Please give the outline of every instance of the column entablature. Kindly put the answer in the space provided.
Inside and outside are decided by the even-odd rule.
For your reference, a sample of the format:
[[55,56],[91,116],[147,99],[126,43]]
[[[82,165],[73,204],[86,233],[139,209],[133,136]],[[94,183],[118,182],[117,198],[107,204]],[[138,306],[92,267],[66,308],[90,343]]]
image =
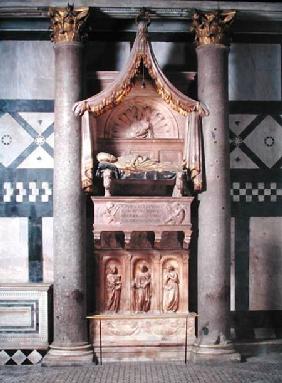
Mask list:
[[234,20],[236,12],[232,10],[226,11],[214,10],[216,11],[203,12],[197,11],[193,14],[192,21],[192,28],[195,33],[195,39],[197,46],[210,45],[220,44],[221,45],[229,45],[229,33],[230,27]]
[[49,8],[49,15],[51,19],[51,41],[55,43],[75,42],[79,42],[83,40],[86,36],[85,27],[87,19],[89,15],[89,7],[77,8],[75,9],[73,5],[68,4],[68,6],[63,8]]

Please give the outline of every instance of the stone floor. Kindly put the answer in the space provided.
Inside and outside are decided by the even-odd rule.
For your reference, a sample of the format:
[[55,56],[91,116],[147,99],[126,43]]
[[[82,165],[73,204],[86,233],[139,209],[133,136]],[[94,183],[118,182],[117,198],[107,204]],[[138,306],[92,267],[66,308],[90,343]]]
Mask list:
[[270,354],[258,357],[250,358],[246,363],[196,364],[190,363],[186,364],[178,362],[162,363],[158,362],[144,363],[110,363],[102,366],[80,367],[66,367],[50,368],[38,366],[4,366],[0,368],[0,382],[11,383],[86,383],[90,382],[97,383],[185,383],[273,383],[282,383],[282,354]]

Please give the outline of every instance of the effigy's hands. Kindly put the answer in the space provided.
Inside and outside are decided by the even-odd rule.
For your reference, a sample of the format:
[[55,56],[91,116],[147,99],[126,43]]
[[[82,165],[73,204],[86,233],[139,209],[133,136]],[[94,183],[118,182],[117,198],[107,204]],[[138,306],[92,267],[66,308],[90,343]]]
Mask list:
[[73,112],[76,117],[79,117],[83,115],[85,111],[87,111],[88,110],[88,106],[87,101],[79,101],[75,103],[72,109]]

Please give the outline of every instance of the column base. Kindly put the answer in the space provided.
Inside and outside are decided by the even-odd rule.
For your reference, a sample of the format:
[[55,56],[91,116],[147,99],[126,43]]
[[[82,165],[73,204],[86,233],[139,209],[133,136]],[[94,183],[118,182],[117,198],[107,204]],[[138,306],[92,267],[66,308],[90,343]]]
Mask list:
[[235,350],[232,343],[228,342],[227,344],[211,345],[206,345],[200,344],[202,345],[195,344],[192,348],[190,355],[190,359],[194,362],[208,361],[221,362],[241,362],[241,355],[237,352]]
[[42,361],[41,365],[45,367],[62,366],[79,366],[93,363],[93,355],[94,357],[92,346],[89,344],[84,343],[79,345],[59,346],[52,344],[48,352]]

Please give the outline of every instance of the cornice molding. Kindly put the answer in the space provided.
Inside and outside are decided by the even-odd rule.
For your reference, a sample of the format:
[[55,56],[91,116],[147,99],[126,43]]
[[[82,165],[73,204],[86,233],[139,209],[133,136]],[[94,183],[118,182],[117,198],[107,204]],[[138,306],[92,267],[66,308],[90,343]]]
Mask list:
[[[222,10],[227,10],[232,9],[236,10],[236,20],[232,28],[234,34],[239,33],[246,33],[253,34],[260,33],[275,34],[277,35],[282,34],[282,13],[281,4],[277,3],[261,2],[228,2],[220,1],[216,3],[212,1],[197,1],[175,0],[169,1],[169,7],[166,7],[167,0],[143,0],[142,5],[149,10],[151,20],[156,22],[152,22],[150,29],[150,33],[181,33],[192,34],[191,29],[192,17],[195,9],[202,11],[211,11],[218,7]],[[8,1],[2,0],[0,10],[0,32],[15,32],[19,33],[28,31],[35,34],[38,32],[48,32],[49,28],[49,20],[48,12],[49,6],[65,6],[65,1],[26,1],[24,7],[22,1]],[[123,6],[118,6],[121,2],[114,0],[108,0],[107,7],[102,6],[106,2],[103,0],[96,0],[93,8],[93,1],[84,1],[76,1],[76,7],[82,6],[89,6],[90,10],[90,17],[89,24],[97,26],[92,31],[103,32],[105,29],[105,21],[109,19],[109,31],[112,27],[112,22],[123,23],[122,27],[117,26],[117,32],[134,32],[133,24],[136,17],[140,11],[140,2],[132,0],[123,0]],[[102,26],[100,29],[99,25],[99,19]],[[162,28],[159,27],[161,22]],[[175,26],[171,27],[174,22]]]

